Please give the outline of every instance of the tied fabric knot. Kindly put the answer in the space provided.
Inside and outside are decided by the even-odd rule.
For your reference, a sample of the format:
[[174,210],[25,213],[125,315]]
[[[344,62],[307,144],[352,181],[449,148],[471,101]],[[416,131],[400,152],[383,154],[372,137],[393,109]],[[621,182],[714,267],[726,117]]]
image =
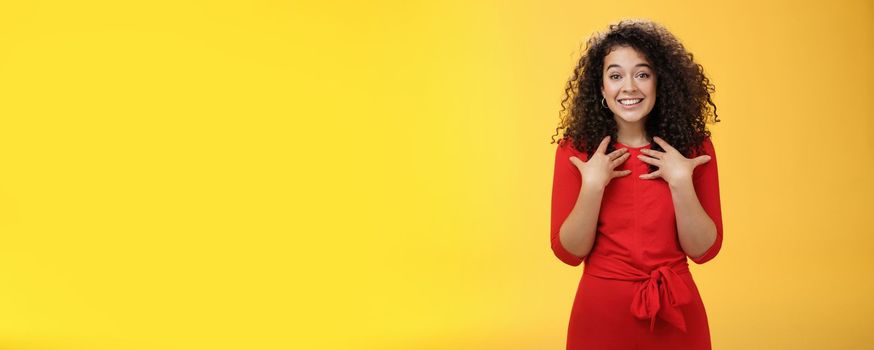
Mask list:
[[658,316],[686,333],[685,318],[679,307],[691,302],[692,296],[688,287],[678,274],[668,266],[662,266],[650,272],[650,278],[643,281],[634,295],[631,306],[632,313],[639,319],[650,319],[650,331],[654,330],[655,321]]

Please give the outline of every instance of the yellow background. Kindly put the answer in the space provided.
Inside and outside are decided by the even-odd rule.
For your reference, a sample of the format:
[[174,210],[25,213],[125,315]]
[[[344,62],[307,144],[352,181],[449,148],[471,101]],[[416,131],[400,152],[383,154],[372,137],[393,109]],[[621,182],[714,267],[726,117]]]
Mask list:
[[716,84],[715,100],[722,122],[712,128],[719,161],[725,241],[721,253],[709,263],[692,267],[709,314],[714,349],[859,349],[869,347],[874,318],[872,209],[874,40],[871,1],[608,2],[402,1],[391,2],[179,1],[49,1],[3,2],[0,6],[0,349],[563,349],[571,303],[582,268],[563,265],[548,248],[549,205],[555,145],[551,143],[564,85],[588,35],[623,17],[645,17],[661,22],[680,38]]

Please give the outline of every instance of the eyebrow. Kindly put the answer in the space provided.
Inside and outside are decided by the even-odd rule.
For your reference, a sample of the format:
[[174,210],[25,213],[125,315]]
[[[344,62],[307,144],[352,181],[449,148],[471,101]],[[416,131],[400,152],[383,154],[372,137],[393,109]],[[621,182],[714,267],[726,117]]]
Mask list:
[[[652,69],[653,69],[649,64],[643,63],[639,63],[641,64],[638,64],[634,67],[646,67]],[[616,64],[611,64],[605,69],[610,70],[608,69],[615,67],[620,68],[622,67]]]

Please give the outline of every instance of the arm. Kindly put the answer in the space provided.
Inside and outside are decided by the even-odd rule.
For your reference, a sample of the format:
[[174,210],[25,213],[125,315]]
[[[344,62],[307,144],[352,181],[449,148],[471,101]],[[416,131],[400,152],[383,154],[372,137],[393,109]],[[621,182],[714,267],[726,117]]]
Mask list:
[[704,151],[711,159],[695,168],[692,178],[671,186],[671,190],[677,221],[678,235],[681,246],[685,253],[697,264],[702,264],[714,258],[721,248],[723,232],[721,214],[716,154],[711,139],[707,138],[704,142]]
[[574,266],[580,265],[593,246],[596,232],[596,226],[603,195],[603,189],[583,184],[580,170],[568,159],[573,155],[585,161],[586,153],[578,154],[572,151],[571,143],[566,140],[557,147],[555,162],[552,193],[551,228],[551,246],[554,253],[560,260],[569,265]]

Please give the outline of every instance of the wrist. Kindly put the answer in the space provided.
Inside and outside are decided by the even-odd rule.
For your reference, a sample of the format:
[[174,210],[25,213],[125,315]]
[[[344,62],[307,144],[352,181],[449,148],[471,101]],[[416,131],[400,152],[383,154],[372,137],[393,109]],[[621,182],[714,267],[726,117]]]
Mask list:
[[582,190],[587,191],[603,191],[605,187],[603,184],[586,182],[582,182]]
[[695,188],[691,177],[684,177],[682,178],[677,180],[672,183],[668,183],[671,190],[679,190],[691,188]]

